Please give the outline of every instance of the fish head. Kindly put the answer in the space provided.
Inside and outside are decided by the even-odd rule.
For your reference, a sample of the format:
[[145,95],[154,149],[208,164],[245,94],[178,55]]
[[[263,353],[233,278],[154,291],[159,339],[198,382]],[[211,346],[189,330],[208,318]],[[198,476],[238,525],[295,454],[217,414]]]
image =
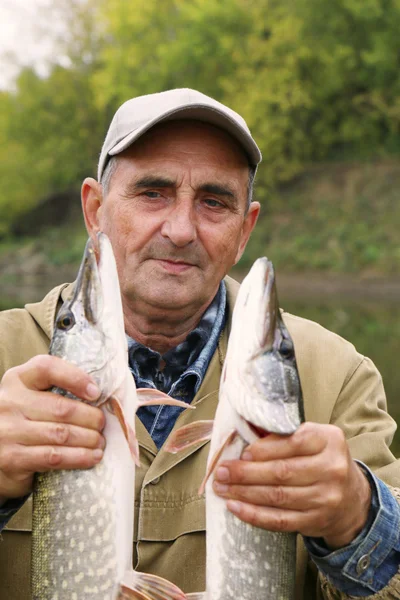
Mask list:
[[[71,298],[66,300],[57,314],[49,350],[50,354],[60,357],[80,367],[94,379],[100,389],[104,390],[104,379],[107,375],[106,337],[103,325],[103,297],[95,250],[93,242],[89,239],[86,245],[73,294]],[[101,404],[102,397],[98,402],[93,404]],[[72,396],[69,392],[67,395]]]
[[296,362],[294,344],[282,318],[279,307],[273,264],[264,257],[257,260],[242,284],[234,310],[232,331],[234,335],[233,344],[236,351],[235,367],[240,382],[236,394],[234,388],[229,399],[241,417],[261,435],[265,432],[284,434],[294,433],[304,419],[301,385]]

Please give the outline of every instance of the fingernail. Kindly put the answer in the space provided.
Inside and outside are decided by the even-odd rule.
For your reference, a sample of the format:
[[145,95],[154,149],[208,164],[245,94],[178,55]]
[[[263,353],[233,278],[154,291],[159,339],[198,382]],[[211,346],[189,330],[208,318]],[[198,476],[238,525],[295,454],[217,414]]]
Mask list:
[[217,479],[224,482],[228,482],[230,477],[229,471],[228,468],[224,467],[219,467],[216,472],[216,479]]
[[253,456],[252,456],[251,452],[247,451],[244,451],[241,457],[241,459],[247,461],[251,461],[253,460]]
[[240,514],[241,508],[241,503],[237,501],[229,500],[227,503],[227,507],[231,512],[236,514]]
[[98,386],[93,383],[89,383],[87,386],[86,390],[87,398],[95,400],[95,399],[99,398],[100,394],[100,390],[99,390]]
[[102,459],[103,455],[103,450],[99,448],[93,450],[93,460],[94,458],[95,462],[99,462]]
[[106,442],[104,436],[101,436],[97,447],[104,451],[106,444]]
[[228,489],[228,485],[219,483],[218,482],[214,482],[213,484],[213,488],[216,493],[222,494],[227,493]]

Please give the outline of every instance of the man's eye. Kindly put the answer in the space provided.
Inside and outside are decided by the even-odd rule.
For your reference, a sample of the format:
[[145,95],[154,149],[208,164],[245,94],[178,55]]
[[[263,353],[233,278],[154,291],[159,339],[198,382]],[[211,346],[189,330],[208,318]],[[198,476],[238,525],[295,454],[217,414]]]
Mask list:
[[159,192],[151,191],[148,191],[144,192],[144,194],[145,196],[151,199],[157,199],[161,197],[160,193]]
[[205,202],[209,207],[216,208],[221,208],[224,206],[223,203],[215,199],[207,198],[206,200],[205,198]]

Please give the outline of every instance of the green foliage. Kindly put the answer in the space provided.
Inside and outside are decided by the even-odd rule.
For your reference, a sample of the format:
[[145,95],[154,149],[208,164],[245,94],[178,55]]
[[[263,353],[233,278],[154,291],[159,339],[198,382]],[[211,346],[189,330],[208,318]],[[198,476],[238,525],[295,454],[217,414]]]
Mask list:
[[16,219],[22,218],[33,207],[52,193],[59,192],[72,188],[84,176],[93,172],[93,167],[101,140],[97,120],[92,117],[92,97],[85,78],[76,71],[55,66],[47,79],[42,79],[30,69],[23,70],[16,83],[16,92],[4,93],[0,99],[3,117],[0,127],[0,175],[3,183],[0,204],[3,232]]
[[192,2],[181,0],[165,0],[161,2],[142,0],[106,0],[99,3],[99,15],[107,40],[101,53],[101,66],[93,77],[99,106],[116,105],[136,95],[156,92],[175,87],[193,87],[223,100],[225,79],[234,73],[236,55],[238,51],[238,39],[251,33],[252,18],[241,0],[232,0],[225,2],[218,0],[196,0]]
[[[400,49],[400,0],[196,0],[57,0],[52,8],[52,18],[65,22],[65,35],[58,42],[57,60],[50,66],[48,76],[42,77],[27,67],[22,70],[13,90],[0,94],[0,175],[2,180],[0,236],[5,235],[18,220],[28,218],[29,211],[53,194],[77,187],[84,176],[94,174],[105,129],[117,106],[130,97],[174,87],[195,87],[233,107],[245,117],[265,157],[258,174],[258,195],[277,201],[276,185],[289,181],[313,163],[330,160],[369,159],[400,152],[400,80],[398,76]],[[383,239],[376,233],[368,240],[367,227],[372,227],[375,213],[363,205],[372,199],[357,195],[362,223],[356,226],[345,220],[354,208],[341,203],[337,210],[320,195],[315,215],[303,210],[304,196],[291,197],[290,215],[273,230],[263,227],[251,244],[268,244],[286,264],[340,269],[380,268]],[[352,248],[358,247],[356,260],[347,248],[348,240],[357,238]],[[336,225],[329,229],[325,222],[329,217]],[[315,250],[322,247],[330,250],[324,253]],[[283,248],[279,245],[281,239],[287,240]]]
[[383,161],[375,163],[326,165],[322,168],[311,169],[291,183],[281,187],[270,196],[256,186],[255,195],[261,203],[261,215],[240,264],[245,267],[250,266],[257,256],[266,255],[273,260],[279,270],[288,271],[330,271],[356,273],[396,275],[400,272],[400,253],[398,241],[398,234],[400,219],[400,206],[398,199],[400,184],[400,164],[396,161]]
[[[400,311],[397,305],[393,305],[381,303],[360,303],[360,299],[350,302],[337,296],[324,302],[312,300],[305,302],[300,302],[294,298],[286,298],[282,304],[287,311],[315,321],[335,332],[352,342],[360,353],[371,358],[378,368],[382,375],[388,402],[388,410],[399,425],[400,423],[400,407],[398,401],[398,391],[400,387],[400,373],[397,363],[397,355],[398,341],[400,337]],[[391,450],[400,457],[400,431],[397,431]]]

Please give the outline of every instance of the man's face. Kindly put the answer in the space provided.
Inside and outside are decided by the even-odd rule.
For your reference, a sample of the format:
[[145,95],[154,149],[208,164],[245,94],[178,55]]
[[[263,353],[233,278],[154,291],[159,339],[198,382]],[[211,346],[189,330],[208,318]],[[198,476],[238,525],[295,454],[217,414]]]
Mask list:
[[221,280],[231,266],[239,260],[258,214],[258,204],[254,202],[246,215],[248,175],[248,164],[245,156],[235,141],[222,131],[210,125],[188,121],[177,121],[161,124],[142,137],[130,148],[118,157],[116,169],[112,176],[108,192],[97,212],[98,227],[109,236],[115,253],[123,298],[130,306],[145,305],[154,310],[165,310],[189,308],[195,311],[207,306],[216,293]]

